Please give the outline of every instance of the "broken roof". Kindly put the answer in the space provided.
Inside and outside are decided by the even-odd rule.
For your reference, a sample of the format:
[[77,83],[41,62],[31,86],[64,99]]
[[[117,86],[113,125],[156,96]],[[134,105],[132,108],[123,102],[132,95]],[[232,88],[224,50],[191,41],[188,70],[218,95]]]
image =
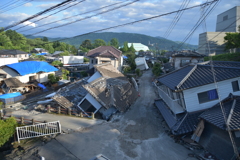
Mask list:
[[225,113],[226,118],[230,128],[230,130],[240,130],[240,96],[233,96],[231,93],[228,97],[222,101],[222,109],[219,103],[202,113],[199,117],[204,119],[206,121],[216,126],[221,129],[226,130],[227,130],[226,123],[226,122],[224,119],[223,113]]
[[[168,74],[162,76],[158,78],[158,81],[170,88],[170,89],[175,90],[183,90],[196,87],[201,86],[208,84],[214,83],[213,75],[211,66],[209,65],[205,65],[198,64],[194,65],[189,65],[178,70],[176,70]],[[239,77],[240,75],[240,68],[236,67],[215,66],[213,66],[216,79],[217,82],[233,78]]]
[[8,78],[4,80],[5,84],[9,87],[17,87],[15,88],[19,87],[22,87],[29,86],[29,84],[25,84],[20,81],[16,78]]
[[84,87],[101,105],[107,109],[113,106],[114,107],[118,109],[119,111],[123,112],[134,102],[138,95],[136,90],[133,86],[123,74],[116,69],[110,64],[102,64],[100,65],[95,65],[94,67],[100,72],[103,77],[101,77],[85,85],[84,86]]
[[81,80],[74,82],[62,88],[60,88],[52,98],[55,101],[61,106],[65,108],[76,107],[79,102],[83,99],[88,92],[84,89],[82,85],[87,83],[85,79],[81,79]]
[[94,49],[89,51],[86,56],[91,57],[107,57],[120,58],[122,54],[122,51],[119,50],[112,46],[100,46]]

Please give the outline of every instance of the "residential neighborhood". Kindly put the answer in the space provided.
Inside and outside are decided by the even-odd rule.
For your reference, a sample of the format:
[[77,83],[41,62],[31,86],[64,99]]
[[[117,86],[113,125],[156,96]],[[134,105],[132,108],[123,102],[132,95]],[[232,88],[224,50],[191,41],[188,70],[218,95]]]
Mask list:
[[[63,21],[74,15],[67,12],[72,7],[78,9],[80,3],[88,3],[85,8],[98,1],[89,2],[68,0],[61,2],[51,3],[39,1],[39,4],[32,2],[24,3],[22,7],[35,7],[40,4],[45,5],[40,12],[16,23],[10,22],[0,30],[0,159],[7,160],[80,160],[216,160],[240,160],[240,42],[240,4],[216,1],[198,2],[176,2],[176,5],[181,5],[180,9],[155,16],[147,14],[148,10],[154,11],[154,6],[159,6],[151,1],[141,2],[134,1],[113,3],[99,9],[99,15],[126,7],[130,13],[117,17],[119,21],[129,22],[112,27],[100,26],[107,28],[89,32],[88,28],[95,29],[96,19],[86,28],[82,26],[87,33],[71,36],[69,30],[59,30],[64,24],[40,31],[32,35],[31,28],[25,31],[30,35],[22,33],[21,29],[25,27],[42,27],[49,24],[34,23],[43,20],[31,21],[36,17],[41,16],[44,20],[43,14],[50,12],[46,19],[64,10]],[[194,27],[202,25],[203,32],[196,31],[197,27],[190,30],[197,33],[197,38],[189,33],[186,40],[179,41],[177,37],[182,36],[185,31],[179,29],[174,38],[170,36],[182,15],[189,10],[197,7],[201,8],[199,20]],[[158,17],[167,16],[173,13],[177,14],[165,33],[160,33],[165,24],[173,19],[163,20],[162,29],[154,28],[156,36],[151,36],[153,21],[149,22],[147,28],[142,21],[154,19]],[[124,20],[135,15],[136,4],[143,6],[153,6],[146,10],[146,15],[141,15],[144,19],[130,22]],[[105,32],[105,30],[131,25],[141,22],[142,31],[138,25],[129,27],[127,31]],[[217,13],[210,18],[215,19],[214,24],[206,21],[206,17],[216,5]],[[5,0],[3,6],[0,5],[0,22],[5,8],[19,2],[10,3]],[[108,22],[109,15],[105,17],[97,16],[102,21]],[[207,28],[207,24],[212,25],[216,28],[214,32]],[[51,24],[61,24],[52,17]],[[82,15],[97,11],[97,9],[79,14]],[[90,14],[82,20],[94,17]],[[198,38],[198,45],[192,42]],[[52,36],[56,32],[62,36]],[[164,2],[161,9],[165,9],[164,4],[170,2]],[[77,34],[74,26],[71,30]],[[222,3],[222,10],[217,7]],[[115,4],[115,8],[107,9]],[[136,34],[132,29],[136,27]],[[194,13],[189,12],[188,16]]]

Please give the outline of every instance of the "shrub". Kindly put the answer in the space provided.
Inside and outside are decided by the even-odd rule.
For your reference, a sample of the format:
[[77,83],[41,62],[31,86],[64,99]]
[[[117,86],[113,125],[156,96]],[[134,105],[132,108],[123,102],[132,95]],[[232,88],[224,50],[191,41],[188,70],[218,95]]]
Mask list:
[[16,129],[17,123],[16,119],[13,117],[11,117],[6,120],[0,120],[0,146],[3,146],[14,134]]

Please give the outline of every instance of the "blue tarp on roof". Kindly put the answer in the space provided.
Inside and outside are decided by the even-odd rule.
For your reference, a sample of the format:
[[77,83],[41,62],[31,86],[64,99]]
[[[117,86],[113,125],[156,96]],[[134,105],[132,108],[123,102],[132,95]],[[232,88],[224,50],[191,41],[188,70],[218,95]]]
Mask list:
[[37,53],[39,54],[35,54],[38,55],[46,55],[48,53]]
[[58,70],[58,69],[52,66],[46,62],[42,61],[26,61],[18,63],[17,63],[6,65],[9,67],[16,70],[19,74],[23,76],[24,75],[35,73],[42,72],[40,71],[45,72],[53,72]]
[[21,96],[21,93],[19,92],[13,92],[15,93],[11,93],[0,95],[0,99],[6,99],[16,97]]
[[38,82],[38,86],[42,88],[42,89],[46,89],[46,88],[43,84],[39,83]]
[[123,56],[124,59],[128,59],[128,57],[127,56]]

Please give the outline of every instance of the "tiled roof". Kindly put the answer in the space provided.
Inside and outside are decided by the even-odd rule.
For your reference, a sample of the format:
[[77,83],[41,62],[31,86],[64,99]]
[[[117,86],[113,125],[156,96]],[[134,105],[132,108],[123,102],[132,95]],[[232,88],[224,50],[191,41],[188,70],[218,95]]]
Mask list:
[[24,54],[28,54],[28,53],[23,51],[17,50],[0,50],[0,55],[13,55]]
[[82,85],[86,84],[87,83],[84,79],[80,79],[82,80],[77,81],[66,86],[58,90],[54,96],[51,98],[54,100],[61,106],[65,108],[74,107],[76,107],[78,104],[85,96],[88,92],[84,89]]
[[120,58],[122,54],[123,53],[119,50],[111,46],[102,46],[98,47],[94,49],[89,51],[86,56],[91,57],[107,57]]
[[169,110],[163,100],[155,100],[155,104],[157,108],[158,108],[167,124],[169,127],[170,128],[171,128],[175,125],[177,121],[176,119],[171,112],[170,109]]
[[172,133],[175,135],[180,135],[192,132],[195,130],[198,124],[198,116],[204,111],[197,111],[199,112],[186,113],[182,118],[178,119],[178,121],[172,128]]
[[23,83],[16,78],[9,78],[4,80],[5,84],[9,87],[24,87],[29,85]]
[[231,95],[222,101],[222,105],[223,111],[222,110],[220,104],[217,104],[211,108],[202,113],[199,117],[204,119],[206,121],[216,126],[221,129],[226,130],[226,124],[224,119],[223,112],[224,110],[225,115],[227,120],[229,120],[229,126],[231,130],[240,130],[240,96],[233,96]]
[[[206,65],[197,64],[195,65],[190,65],[174,71],[168,74],[162,76],[158,78],[158,81],[170,88],[170,89],[175,90],[182,90],[196,87],[208,84],[214,83],[211,67],[212,66]],[[215,74],[216,78],[216,81],[221,81],[237,77],[240,77],[240,68],[229,67],[215,66],[214,67]]]
[[188,51],[186,52],[178,52],[173,54],[172,56],[175,57],[204,57],[207,55],[202,54],[192,51]]
[[138,94],[136,90],[126,77],[110,64],[103,64],[99,65],[94,66],[101,74],[103,76],[85,85],[84,86],[84,87],[101,105],[107,109],[113,106],[114,107],[118,109],[119,111],[123,112],[132,104],[133,104],[136,99]]
[[[233,67],[240,68],[240,63],[239,62],[229,61],[212,61],[214,66],[230,67]],[[200,63],[202,65],[211,65],[210,61],[208,61]]]

